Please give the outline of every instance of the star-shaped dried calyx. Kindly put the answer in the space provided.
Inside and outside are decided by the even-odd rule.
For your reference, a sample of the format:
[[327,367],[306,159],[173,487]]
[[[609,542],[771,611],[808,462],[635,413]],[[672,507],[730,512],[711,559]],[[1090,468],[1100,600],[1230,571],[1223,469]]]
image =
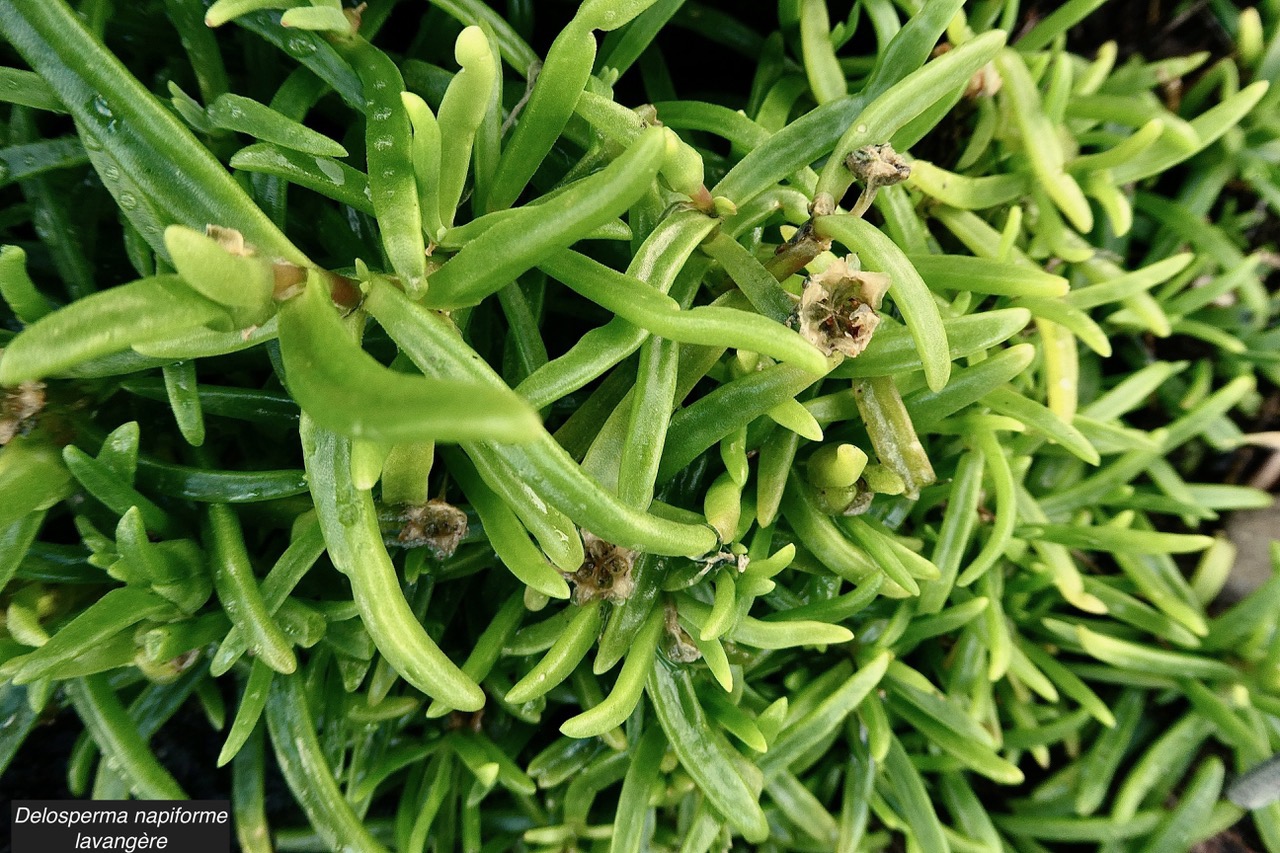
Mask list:
[[37,416],[44,408],[46,400],[44,382],[28,381],[10,389],[5,389],[0,400],[0,446],[5,445],[15,437],[29,433],[35,426]]
[[807,279],[797,312],[800,333],[812,344],[828,356],[838,352],[848,357],[856,357],[865,349],[879,323],[879,317],[876,312],[889,285],[889,278],[886,274],[857,270],[850,262],[850,256],[832,262],[824,271]]
[[610,543],[585,530],[582,532],[584,548],[584,561],[578,570],[567,576],[574,585],[572,602],[579,606],[595,600],[606,600],[616,603],[626,600],[634,592],[635,586],[632,576],[636,552]]
[[441,499],[433,499],[423,504],[410,504],[397,508],[392,518],[402,524],[394,539],[395,543],[407,548],[428,547],[436,559],[447,559],[453,555],[468,531],[468,520],[465,512]]

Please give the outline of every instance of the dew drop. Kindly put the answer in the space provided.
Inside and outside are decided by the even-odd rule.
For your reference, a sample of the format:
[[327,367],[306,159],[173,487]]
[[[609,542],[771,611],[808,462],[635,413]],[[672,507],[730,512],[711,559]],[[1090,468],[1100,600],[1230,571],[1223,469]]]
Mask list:
[[345,182],[345,177],[342,170],[339,165],[331,161],[317,157],[316,162],[317,168],[336,186],[340,186]]
[[129,192],[122,192],[118,198],[119,203],[122,208],[128,211],[136,209],[138,205],[138,201],[135,195]]
[[108,120],[114,119],[114,114],[108,102],[104,96],[100,95],[96,95],[90,99],[89,106],[90,110],[102,118]]
[[41,208],[37,212],[33,222],[37,235],[42,240],[52,240],[57,238],[53,230],[51,216],[45,209]]
[[376,120],[382,121],[390,118],[392,114],[392,109],[383,107],[377,110],[373,113],[373,118]]
[[85,148],[91,151],[98,151],[102,149],[102,144],[95,135],[86,133],[82,137],[82,142]]
[[296,37],[287,40],[285,44],[285,51],[296,58],[303,58],[315,53],[317,49],[316,45],[312,40]]
[[117,181],[120,177],[120,173],[118,167],[112,164],[109,164],[103,167],[102,174],[103,178],[109,181]]
[[380,151],[389,149],[394,145],[394,141],[391,136],[386,135],[375,138],[374,143],[374,148]]

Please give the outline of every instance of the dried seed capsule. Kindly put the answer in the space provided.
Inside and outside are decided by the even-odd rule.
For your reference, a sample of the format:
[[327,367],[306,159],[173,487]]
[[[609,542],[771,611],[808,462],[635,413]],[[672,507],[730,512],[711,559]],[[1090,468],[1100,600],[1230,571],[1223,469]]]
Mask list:
[[423,504],[403,506],[393,517],[402,524],[394,537],[395,543],[408,548],[428,547],[436,559],[443,560],[452,556],[468,531],[468,520],[465,512],[441,499],[432,499]]
[[629,598],[635,588],[632,573],[636,556],[634,551],[612,544],[584,530],[582,534],[585,553],[585,558],[581,567],[568,577],[574,584],[572,603],[581,606],[596,600],[608,600],[616,604]]
[[34,427],[37,417],[44,408],[45,402],[45,383],[29,381],[20,384],[15,388],[4,390],[0,403],[0,447],[7,444],[16,436],[28,434]]
[[889,285],[889,278],[886,274],[866,272],[851,267],[847,260],[837,259],[821,273],[807,279],[797,314],[802,336],[828,356],[838,352],[850,357],[856,357],[865,349],[880,321],[876,309]]
[[911,166],[893,148],[891,144],[887,142],[855,149],[845,160],[845,165],[865,187],[851,212],[855,216],[862,216],[870,206],[880,188],[897,184],[907,179],[911,173]]

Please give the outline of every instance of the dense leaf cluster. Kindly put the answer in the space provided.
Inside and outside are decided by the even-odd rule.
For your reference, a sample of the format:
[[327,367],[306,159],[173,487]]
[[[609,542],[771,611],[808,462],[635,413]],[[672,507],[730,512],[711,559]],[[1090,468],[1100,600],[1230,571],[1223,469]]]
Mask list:
[[[70,706],[85,727],[66,764],[70,791],[101,798],[184,798],[184,787],[148,744],[182,708],[202,708],[230,775],[237,834],[243,850],[798,850],[1041,851],[1081,842],[1106,850],[1182,851],[1251,814],[1261,844],[1280,851],[1279,787],[1265,769],[1224,794],[1227,777],[1257,766],[1280,747],[1280,578],[1229,607],[1219,600],[1235,547],[1215,531],[1220,514],[1270,503],[1261,489],[1203,481],[1206,455],[1276,438],[1241,430],[1280,379],[1278,311],[1263,223],[1280,201],[1280,4],[1214,13],[1237,42],[1231,57],[1125,58],[1111,41],[1087,57],[1068,51],[1066,33],[1103,3],[1072,0],[1042,19],[1005,0],[861,0],[839,21],[821,0],[782,0],[755,24],[694,0],[592,0],[579,4],[301,0],[175,0],[134,4],[0,1],[0,192],[3,410],[0,414],[0,767],[9,773],[42,719]],[[282,778],[298,805],[268,817],[263,793]]]

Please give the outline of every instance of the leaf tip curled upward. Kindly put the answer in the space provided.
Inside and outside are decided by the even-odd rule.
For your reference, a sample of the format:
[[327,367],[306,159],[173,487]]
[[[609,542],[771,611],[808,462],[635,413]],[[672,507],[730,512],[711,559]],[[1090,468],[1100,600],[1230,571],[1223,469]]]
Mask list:
[[465,28],[458,36],[455,43],[455,60],[460,66],[465,67],[490,59],[489,46],[482,29],[478,26],[471,25]]

